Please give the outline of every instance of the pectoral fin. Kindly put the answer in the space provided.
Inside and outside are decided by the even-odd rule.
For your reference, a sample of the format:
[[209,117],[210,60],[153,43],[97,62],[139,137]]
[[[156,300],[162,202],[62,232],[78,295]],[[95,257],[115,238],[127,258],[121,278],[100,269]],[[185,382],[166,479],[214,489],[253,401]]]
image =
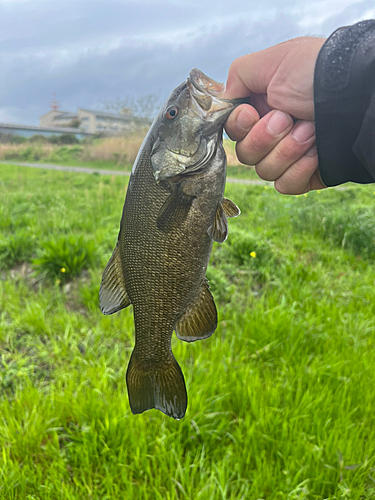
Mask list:
[[213,223],[209,228],[208,231],[209,236],[213,238],[217,242],[222,243],[227,239],[228,233],[228,223],[227,218],[236,217],[241,214],[240,210],[235,203],[230,200],[226,198],[223,198],[222,202],[218,204]]
[[228,234],[228,224],[227,217],[224,211],[222,203],[219,203],[216,211],[213,224],[209,227],[208,231],[208,235],[215,241],[220,243],[224,242],[227,238]]
[[118,243],[104,271],[99,292],[100,306],[103,314],[107,315],[112,314],[130,305],[130,301],[126,291]]
[[200,289],[199,295],[196,300],[185,312],[179,319],[175,326],[175,331],[178,338],[186,342],[191,342],[207,338],[213,334],[217,326],[217,312],[213,297],[209,289],[208,281],[205,280]]
[[222,203],[223,209],[227,217],[230,218],[240,216],[241,212],[239,208],[234,202],[229,199],[225,198],[223,198]]
[[176,227],[181,226],[186,219],[192,203],[194,196],[191,196],[184,193],[181,188],[177,188],[167,199],[161,208],[157,218],[157,229],[164,231],[169,231]]

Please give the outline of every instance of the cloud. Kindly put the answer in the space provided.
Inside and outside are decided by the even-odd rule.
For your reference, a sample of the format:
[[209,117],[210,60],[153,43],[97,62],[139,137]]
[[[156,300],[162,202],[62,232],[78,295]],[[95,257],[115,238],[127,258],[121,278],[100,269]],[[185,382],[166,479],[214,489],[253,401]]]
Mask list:
[[215,79],[225,80],[230,63],[237,57],[246,53],[259,50],[293,37],[307,34],[328,36],[337,27],[359,20],[361,13],[373,13],[372,0],[320,0],[305,2],[285,0],[281,7],[278,0],[264,0],[260,3],[238,0],[233,0],[230,6],[223,2],[190,0],[188,4],[177,1],[149,1],[140,7],[138,3],[119,0],[66,0],[60,3],[53,0],[0,0],[0,15],[3,22],[0,34],[0,95],[3,106],[0,110],[0,120],[14,121],[37,124],[39,116],[48,111],[48,103],[55,91],[65,110],[74,110],[78,107],[93,107],[122,96],[157,93],[166,98],[172,89],[184,80],[192,67],[198,67]]

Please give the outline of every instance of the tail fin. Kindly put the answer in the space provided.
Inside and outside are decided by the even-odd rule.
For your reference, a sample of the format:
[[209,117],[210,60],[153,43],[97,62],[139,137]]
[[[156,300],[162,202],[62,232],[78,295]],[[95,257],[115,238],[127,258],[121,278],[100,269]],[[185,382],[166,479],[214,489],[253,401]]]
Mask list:
[[172,353],[169,359],[157,364],[148,362],[143,362],[136,358],[133,351],[129,364],[126,377],[130,406],[133,413],[137,414],[153,408],[160,410],[167,415],[176,419],[180,419],[184,417],[187,405],[187,393],[183,375],[180,367],[174,357]]

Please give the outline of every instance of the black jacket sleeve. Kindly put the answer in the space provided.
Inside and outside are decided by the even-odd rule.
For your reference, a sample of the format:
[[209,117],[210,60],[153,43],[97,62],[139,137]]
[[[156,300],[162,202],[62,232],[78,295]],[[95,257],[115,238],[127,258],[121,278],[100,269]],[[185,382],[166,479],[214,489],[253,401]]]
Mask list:
[[320,51],[315,68],[314,83],[314,91],[316,138],[320,174],[325,185],[333,186],[350,181],[364,184],[375,182],[375,20],[369,20],[347,27],[340,28],[329,37]]

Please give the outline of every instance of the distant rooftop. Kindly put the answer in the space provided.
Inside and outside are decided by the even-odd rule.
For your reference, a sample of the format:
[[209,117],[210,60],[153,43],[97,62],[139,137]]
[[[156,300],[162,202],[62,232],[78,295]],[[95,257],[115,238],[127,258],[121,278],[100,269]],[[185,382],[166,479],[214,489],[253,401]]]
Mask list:
[[66,119],[76,119],[78,115],[76,114],[78,113],[65,112],[61,112],[60,114],[55,117],[57,118],[63,116],[65,120]]
[[78,108],[77,112],[59,111],[53,110],[40,117],[40,126],[45,127],[61,127],[64,123],[69,126],[76,125],[78,129],[84,132],[88,132],[94,134],[108,134],[115,135],[123,133],[129,133],[140,127],[149,127],[152,121],[146,118],[134,116],[130,113],[126,114],[122,114],[99,110],[94,110],[83,108]]

